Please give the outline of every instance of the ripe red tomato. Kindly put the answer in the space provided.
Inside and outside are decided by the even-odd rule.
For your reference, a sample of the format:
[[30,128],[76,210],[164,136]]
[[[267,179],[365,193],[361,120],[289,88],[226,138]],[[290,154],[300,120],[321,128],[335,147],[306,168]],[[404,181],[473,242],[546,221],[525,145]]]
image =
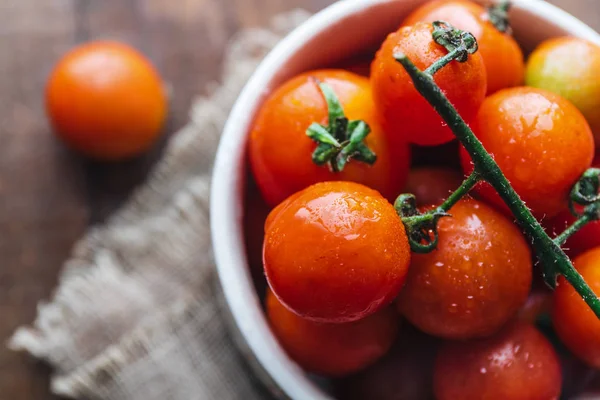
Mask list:
[[[558,286],[554,294],[553,309],[553,321],[555,330],[562,341],[574,354],[589,365],[595,368],[600,368],[600,321],[580,296],[564,278],[560,277]],[[600,296],[600,248],[595,248],[581,255],[574,260],[574,265],[595,293]]]
[[434,370],[434,391],[438,400],[481,400],[501,400],[558,399],[561,392],[561,370],[558,357],[550,342],[532,325],[523,323],[510,325],[497,334],[489,338],[463,342],[447,342],[440,350]]
[[478,51],[481,55],[485,66],[487,78],[487,93],[490,94],[504,88],[520,85],[523,81],[524,75],[524,59],[523,54],[518,44],[510,34],[499,31],[490,21],[488,13],[485,8],[471,1],[463,0],[439,0],[426,3],[411,13],[403,23],[403,26],[409,26],[421,22],[432,22],[439,20],[447,22],[460,29],[467,31],[474,35],[478,42],[479,47]]
[[[581,113],[570,103],[558,95],[538,89],[523,87],[502,90],[486,99],[472,125],[475,134],[492,155],[504,174],[521,198],[537,217],[552,217],[567,207],[569,194],[573,185],[590,166],[594,155],[594,142],[590,128]],[[508,208],[493,188],[487,184],[481,184],[476,189],[480,196],[508,213]],[[468,152],[461,148],[461,161],[466,172],[470,173],[473,168]]]
[[[249,152],[252,170],[263,196],[269,205],[275,206],[291,195],[317,182],[340,180],[357,182],[376,189],[392,202],[400,193],[405,183],[410,162],[409,148],[406,144],[396,145],[393,149],[388,143],[382,132],[374,107],[368,79],[343,70],[321,70],[306,73],[298,76],[285,83],[269,96],[258,113],[249,139]],[[328,116],[328,106],[317,84],[317,80],[328,84],[336,94],[349,120],[363,120],[369,125],[371,132],[364,142],[377,154],[377,160],[372,166],[352,159],[341,172],[333,172],[326,166],[319,166],[313,163],[311,156],[317,145],[305,134],[311,123],[326,123]]]
[[600,46],[580,38],[572,37],[562,37],[544,41],[530,56],[527,64],[526,77],[526,85],[548,90],[564,97],[571,102],[583,113],[597,138],[597,143],[600,143],[600,114],[598,110],[600,106],[600,82],[598,78],[598,71],[600,67]]
[[292,359],[296,361],[300,366],[308,371],[328,376],[343,376],[361,370],[374,362],[388,352],[394,341],[398,330],[398,318],[394,310],[388,307],[359,321],[343,324],[331,324],[314,322],[301,318],[287,309],[275,296],[272,292],[268,291],[266,301],[267,312],[271,326],[280,343]]
[[337,323],[355,321],[365,317],[388,305],[397,295],[404,281],[410,258],[410,250],[404,227],[393,206],[377,192],[359,184],[348,182],[324,182],[312,186],[293,196],[271,212],[267,220],[263,259],[268,282],[277,297],[291,310],[302,317],[316,321]]
[[336,382],[335,394],[337,399],[344,400],[413,400],[420,399],[427,400],[433,398],[433,369],[434,361],[440,342],[435,338],[423,334],[408,324],[403,323],[398,338],[389,353],[373,365],[363,371]]
[[46,105],[48,115],[57,135],[71,147],[89,157],[104,160],[118,160],[138,155],[149,149],[157,140],[166,117],[167,109],[167,99],[160,76],[145,57],[127,45],[113,42],[92,42],[78,47],[66,54],[53,70],[46,87]]
[[432,335],[454,339],[463,339],[488,336],[499,330],[518,310],[526,301],[532,282],[532,266],[530,249],[519,228],[503,215],[482,203],[471,199],[462,199],[448,212],[453,216],[442,218],[438,224],[439,242],[436,250],[428,254],[413,254],[406,283],[400,294],[398,304],[400,310],[410,322],[423,331]]
[[448,198],[450,193],[457,189],[461,184],[463,180],[463,174],[457,171],[448,168],[438,167],[420,167],[410,171],[405,191],[407,193],[411,193],[415,195],[419,206],[439,205]]
[[[419,145],[436,145],[451,141],[455,136],[434,109],[416,90],[411,79],[401,64],[394,59],[394,54],[401,51],[419,68],[423,70],[448,53],[446,49],[434,42],[432,37],[433,27],[429,24],[419,23],[411,27],[405,27],[389,35],[378,52],[372,65],[371,78],[375,103],[384,129],[390,138],[390,142],[396,145],[407,141]],[[480,55],[475,52],[465,64],[454,61],[435,74],[434,80],[467,122],[474,117],[485,96],[487,84],[484,64]]]

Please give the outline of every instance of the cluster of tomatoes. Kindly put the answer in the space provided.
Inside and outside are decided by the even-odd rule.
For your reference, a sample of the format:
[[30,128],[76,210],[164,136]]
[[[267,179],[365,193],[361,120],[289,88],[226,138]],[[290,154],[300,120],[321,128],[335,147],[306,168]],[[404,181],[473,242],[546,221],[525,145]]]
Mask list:
[[[434,21],[443,21],[473,34],[480,49],[466,60],[453,61],[433,75],[436,83],[474,131],[524,202],[552,233],[559,233],[574,219],[568,211],[569,192],[582,173],[592,166],[595,150],[593,131],[600,136],[600,81],[595,77],[600,63],[600,47],[577,38],[552,39],[540,44],[526,63],[520,47],[495,14],[507,10],[487,9],[466,0],[437,0],[419,7],[382,44],[364,77],[347,69],[328,69],[306,72],[287,81],[268,96],[257,116],[249,140],[250,163],[255,182],[270,211],[264,225],[264,244],[253,230],[261,221],[254,203],[249,206],[247,222],[250,262],[260,265],[267,278],[266,310],[272,329],[289,355],[307,371],[333,377],[353,376],[344,392],[352,398],[365,393],[372,398],[429,398],[433,393],[437,399],[557,399],[565,390],[555,335],[591,369],[600,368],[600,322],[570,285],[561,278],[554,294],[537,283],[532,249],[497,193],[487,183],[476,186],[472,197],[461,199],[438,224],[438,247],[429,254],[411,254],[406,230],[392,203],[402,192],[414,192],[423,210],[441,203],[461,182],[463,174],[447,166],[411,168],[411,154],[426,154],[442,144],[442,152],[454,152],[464,175],[473,171],[468,152],[448,144],[454,135],[433,108],[419,95],[406,71],[393,57],[403,52],[421,71],[449,53],[433,39]],[[592,223],[566,243],[566,249],[588,284],[600,295],[600,223]],[[551,319],[553,343],[534,323]]]

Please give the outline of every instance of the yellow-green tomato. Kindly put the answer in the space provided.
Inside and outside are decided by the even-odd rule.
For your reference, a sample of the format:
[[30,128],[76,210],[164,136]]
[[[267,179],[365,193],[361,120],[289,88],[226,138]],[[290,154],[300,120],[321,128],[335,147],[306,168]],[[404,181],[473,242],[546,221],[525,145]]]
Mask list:
[[600,71],[600,46],[579,38],[571,37],[562,37],[545,41],[532,53],[528,61],[526,71],[526,85],[551,91],[569,100],[580,109],[588,121],[594,133],[597,145],[600,145],[600,81],[599,77]]

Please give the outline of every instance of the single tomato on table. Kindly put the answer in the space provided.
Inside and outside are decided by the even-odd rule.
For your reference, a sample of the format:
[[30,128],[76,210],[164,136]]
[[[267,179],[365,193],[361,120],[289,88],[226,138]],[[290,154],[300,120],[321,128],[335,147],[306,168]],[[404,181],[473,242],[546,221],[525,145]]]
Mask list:
[[[600,321],[574,288],[561,276],[558,282],[558,286],[554,292],[552,318],[555,330],[563,343],[578,357],[593,368],[600,368]],[[575,267],[596,295],[600,295],[600,246],[582,254],[573,261]]]
[[361,370],[374,362],[388,352],[394,342],[398,329],[398,319],[394,310],[389,307],[375,313],[359,321],[342,324],[334,324],[313,322],[302,318],[290,311],[277,299],[269,289],[266,299],[266,309],[270,324],[281,345],[293,360],[306,370],[326,376],[340,377]]
[[139,155],[150,148],[158,138],[167,113],[167,98],[162,81],[156,70],[145,57],[134,49],[124,44],[113,42],[92,42],[80,46],[67,53],[59,62],[50,75],[46,89],[46,107],[48,116],[57,135],[71,147],[87,156],[101,160],[119,160]]
[[355,321],[366,317],[388,305],[396,297],[404,282],[410,258],[410,250],[404,226],[393,206],[377,192],[362,185],[350,182],[324,182],[312,186],[294,195],[273,210],[267,219],[265,227],[266,232],[263,256],[266,277],[271,288],[279,300],[288,308],[301,317],[319,322],[338,323]]
[[508,326],[492,337],[464,342],[448,342],[441,347],[434,369],[434,389],[437,400],[528,400],[532,399],[547,400],[558,399],[561,393],[561,385],[562,379],[559,359],[551,343],[532,324],[516,323]]
[[[516,40],[505,30],[505,26],[498,25],[502,30],[495,26],[490,17],[490,13],[503,13],[499,6],[494,6],[487,9],[474,2],[466,0],[439,0],[426,3],[411,13],[403,22],[403,26],[410,26],[420,22],[433,22],[439,20],[445,21],[460,29],[471,33],[477,39],[479,50],[485,66],[487,78],[487,93],[491,94],[501,89],[520,85],[524,78],[524,56]],[[508,21],[501,21],[505,25]]]
[[[272,93],[261,107],[250,134],[249,153],[252,170],[263,196],[269,205],[275,206],[291,195],[315,183],[326,181],[354,181],[376,189],[391,201],[400,193],[406,180],[410,161],[408,144],[391,145],[384,136],[374,107],[369,80],[356,74],[341,70],[320,70],[305,73],[289,80]],[[329,165],[317,165],[312,158],[318,145],[306,135],[312,124],[328,124],[331,111],[320,84],[325,84],[331,89],[348,120],[365,122],[370,131],[363,143],[377,156],[372,165],[352,157],[342,170],[337,171]]]
[[[455,136],[435,110],[416,90],[410,77],[401,64],[396,61],[394,57],[398,52],[404,53],[419,69],[424,70],[449,53],[445,48],[434,41],[432,34],[434,29],[431,24],[418,23],[410,27],[404,27],[389,35],[382,45],[373,62],[371,70],[371,79],[374,100],[384,129],[391,143],[395,145],[406,142],[429,146],[442,144],[451,141]],[[485,69],[481,56],[476,53],[469,56],[466,62],[453,61],[437,72],[434,76],[434,80],[462,116],[468,122],[474,117],[486,94],[487,83]]]
[[553,92],[562,96],[573,103],[583,114],[589,123],[596,138],[596,144],[600,143],[600,88],[600,81],[597,74],[600,69],[600,46],[580,38],[572,37],[562,37],[548,40],[539,45],[530,56],[527,65],[525,82],[529,86],[540,88]]
[[[567,207],[569,194],[573,186],[590,166],[594,155],[594,141],[590,128],[580,111],[568,101],[553,93],[540,89],[522,87],[502,90],[486,99],[472,125],[474,133],[494,159],[514,189],[537,218],[551,217],[556,215]],[[498,207],[505,212],[510,213],[506,205],[494,189],[489,184],[485,183],[477,186],[475,190],[482,198]],[[466,173],[470,173],[474,169],[470,157],[465,149],[461,147],[461,162]]]
[[519,228],[502,214],[481,202],[471,199],[462,199],[448,211],[451,216],[440,219],[437,228],[439,239],[436,250],[426,254],[413,254],[406,283],[399,296],[398,305],[400,311],[412,324],[428,334],[450,339],[465,339],[488,336],[496,332],[510,319],[514,316],[527,299],[532,283],[531,251]]

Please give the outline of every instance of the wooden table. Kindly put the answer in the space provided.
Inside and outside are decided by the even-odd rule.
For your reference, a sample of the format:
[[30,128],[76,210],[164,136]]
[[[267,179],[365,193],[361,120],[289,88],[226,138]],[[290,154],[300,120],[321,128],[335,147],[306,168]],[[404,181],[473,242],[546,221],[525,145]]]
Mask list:
[[[76,44],[91,39],[108,38],[126,41],[140,49],[152,59],[164,77],[175,88],[168,131],[172,132],[185,123],[191,98],[204,92],[206,83],[218,79],[223,51],[231,35],[240,28],[264,24],[276,13],[296,7],[316,11],[334,0],[0,0],[0,342],[4,342],[17,326],[33,321],[37,302],[51,295],[62,263],[68,256],[72,245],[89,225],[102,221],[121,204],[135,186],[141,184],[151,165],[159,158],[161,145],[142,159],[111,166],[97,164],[81,159],[65,150],[50,133],[43,111],[43,91],[46,78],[52,66],[63,53]],[[35,400],[57,399],[48,392],[49,369],[23,356],[8,351],[1,347],[0,352],[0,399]],[[597,28],[600,29],[600,6],[596,0],[551,0]]]

